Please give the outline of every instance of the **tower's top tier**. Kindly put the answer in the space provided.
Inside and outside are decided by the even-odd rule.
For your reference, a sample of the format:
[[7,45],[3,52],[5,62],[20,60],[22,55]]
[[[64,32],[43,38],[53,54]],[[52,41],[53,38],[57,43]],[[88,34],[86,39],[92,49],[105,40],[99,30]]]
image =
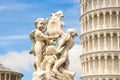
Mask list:
[[100,9],[112,7],[120,7],[120,0],[80,0],[81,8],[81,15],[85,14],[86,12],[98,9]]

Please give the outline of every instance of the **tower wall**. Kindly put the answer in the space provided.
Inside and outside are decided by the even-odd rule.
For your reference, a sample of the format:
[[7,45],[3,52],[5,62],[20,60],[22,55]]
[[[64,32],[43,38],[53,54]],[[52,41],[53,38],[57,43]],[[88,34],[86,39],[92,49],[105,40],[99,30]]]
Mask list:
[[80,37],[82,49],[82,53],[80,57],[81,60],[82,72],[81,80],[120,80],[120,0],[82,0],[80,1],[81,11],[80,23],[81,27],[81,35]]

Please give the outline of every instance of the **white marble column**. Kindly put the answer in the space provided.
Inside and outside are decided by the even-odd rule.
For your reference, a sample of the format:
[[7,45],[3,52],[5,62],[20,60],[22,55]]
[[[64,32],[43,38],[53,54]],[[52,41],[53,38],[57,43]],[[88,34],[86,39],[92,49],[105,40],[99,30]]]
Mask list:
[[92,11],[94,8],[94,0],[90,0],[92,1]]
[[90,21],[89,23],[90,19],[89,21],[89,16],[87,16],[88,26],[88,30],[91,31],[90,26]]
[[[103,28],[107,27],[106,26],[106,20],[105,16],[106,18],[106,14],[107,13],[103,12],[103,17],[104,21],[103,19],[104,24],[103,22]],[[104,1],[105,1],[106,0],[104,0]]]
[[116,0],[116,5],[118,8],[119,4],[118,0]]
[[98,32],[98,38],[97,36],[98,40],[98,51],[100,51],[101,50],[100,45],[100,34]]
[[91,70],[90,65],[91,67],[90,61],[90,57],[88,57],[88,68],[89,76],[91,74]]
[[110,5],[110,8],[112,3],[111,0],[110,1],[109,7]]
[[105,78],[105,80],[110,80],[107,78]]
[[108,65],[107,60],[107,55],[103,56],[105,57],[105,72],[106,74],[108,70],[107,69],[107,63]]
[[87,70],[87,68],[86,59],[85,59],[84,63],[85,67],[84,65],[85,69],[84,73],[86,76]]
[[120,73],[120,54],[118,58],[119,60],[119,75]]
[[3,73],[5,74],[5,80],[7,79],[7,73]]
[[95,74],[95,56],[92,56],[93,64],[92,74]]
[[94,35],[92,35],[92,51],[96,50],[94,48]]
[[87,40],[85,38],[85,54],[87,51],[87,43],[86,42]]
[[97,8],[99,8],[99,0],[97,0]]
[[120,44],[120,35],[119,32],[117,36],[118,46],[117,44],[118,50],[120,50],[120,46],[119,48]]
[[81,4],[81,14],[83,14],[83,4]]
[[98,58],[99,69],[98,73],[101,74],[101,55],[99,55]]
[[103,7],[105,7],[105,0],[103,0]]
[[102,78],[97,79],[100,80],[102,80]]
[[108,27],[112,27],[112,12],[110,10],[110,26]]
[[97,17],[97,29],[99,29],[100,23],[100,14],[98,12]]
[[93,80],[96,80],[94,77]]
[[90,52],[90,46],[89,35],[87,36],[88,42],[88,52]]
[[104,50],[106,50],[106,33],[104,33]]
[[82,68],[82,76],[84,76],[84,65],[83,60],[81,64]]
[[9,73],[9,80],[11,80],[11,73]]
[[95,29],[94,24],[94,15],[92,13],[92,30],[94,30]]
[[111,39],[111,50],[113,50],[113,35],[112,31],[110,35]]
[[117,29],[119,26],[119,14],[118,10],[116,14],[117,18]]
[[114,73],[114,54],[111,55],[112,61],[112,73]]
[[86,30],[85,19],[84,17],[83,21],[83,23],[84,27],[83,25],[84,30],[83,30],[85,34]]
[[87,1],[87,6],[89,8],[87,8],[89,12],[90,8],[89,1]]

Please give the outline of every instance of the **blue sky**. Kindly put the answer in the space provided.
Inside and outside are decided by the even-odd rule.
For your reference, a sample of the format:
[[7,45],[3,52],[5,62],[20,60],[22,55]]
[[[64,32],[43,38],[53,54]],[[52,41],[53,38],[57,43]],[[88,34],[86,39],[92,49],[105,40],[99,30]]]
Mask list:
[[[45,18],[49,18],[51,13],[54,13],[58,11],[58,10],[62,10],[64,13],[64,17],[61,21],[65,22],[65,26],[63,29],[65,33],[68,28],[74,28],[77,30],[79,37],[80,35],[80,25],[79,21],[80,13],[80,9],[79,0],[60,0],[62,1],[56,0],[16,0],[0,0],[0,62],[5,65],[9,67],[19,71],[23,73],[24,75],[23,79],[21,80],[30,80],[31,78],[32,73],[33,69],[32,64],[34,62],[34,58],[33,56],[28,54],[28,52],[30,49],[32,45],[32,43],[29,38],[29,34],[35,27],[34,28],[34,23],[35,19],[41,17]],[[75,40],[75,46],[71,52],[75,54],[70,54],[79,58],[80,52],[80,41],[78,36]],[[73,71],[79,68],[80,63],[79,61],[78,66],[73,66],[75,67],[71,66],[70,70]],[[79,80],[80,74],[80,70],[78,70],[78,71],[75,78],[77,80]],[[76,59],[75,57],[71,57],[71,59]],[[76,62],[74,60],[73,63],[72,65]],[[79,50],[75,50],[78,49],[79,49]]]

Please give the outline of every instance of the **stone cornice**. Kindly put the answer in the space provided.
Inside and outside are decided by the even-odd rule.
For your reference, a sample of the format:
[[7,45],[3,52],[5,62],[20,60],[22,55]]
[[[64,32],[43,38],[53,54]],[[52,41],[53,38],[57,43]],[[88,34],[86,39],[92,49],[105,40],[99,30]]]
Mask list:
[[85,13],[81,15],[80,20],[84,17],[91,14],[95,14],[100,13],[112,11],[112,12],[116,11],[120,11],[120,7],[102,7],[104,8],[100,8],[88,11]]
[[106,78],[107,75],[108,78],[112,78],[115,77],[120,78],[120,74],[99,74],[97,75],[93,75],[81,76],[81,78],[92,78],[94,76],[95,79],[95,77],[98,78],[96,77],[102,78]]
[[84,36],[86,36],[94,34],[98,34],[99,33],[100,34],[105,32],[108,33],[112,33],[110,32],[115,33],[120,32],[120,28],[110,28],[106,29],[100,29],[87,32],[86,32],[82,34],[81,34],[80,38]]
[[88,57],[92,57],[92,55],[97,56],[100,54],[102,56],[104,56],[106,54],[110,55],[114,53],[114,55],[115,55],[119,56],[120,54],[119,55],[120,51],[112,50],[104,50],[106,51],[100,50],[102,51],[97,51],[86,53],[80,55],[80,58],[90,56]]

